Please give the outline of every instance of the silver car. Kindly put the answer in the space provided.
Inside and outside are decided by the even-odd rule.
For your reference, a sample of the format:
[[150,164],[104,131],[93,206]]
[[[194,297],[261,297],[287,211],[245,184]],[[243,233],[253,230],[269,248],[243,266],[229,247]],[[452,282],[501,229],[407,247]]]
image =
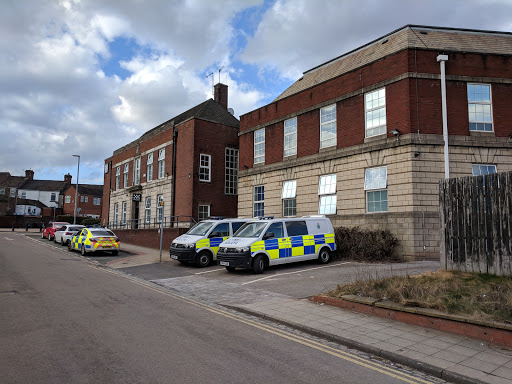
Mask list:
[[62,245],[67,245],[72,237],[82,230],[85,227],[82,225],[77,225],[69,224],[63,226],[57,231],[55,232],[54,241],[55,243],[59,243]]

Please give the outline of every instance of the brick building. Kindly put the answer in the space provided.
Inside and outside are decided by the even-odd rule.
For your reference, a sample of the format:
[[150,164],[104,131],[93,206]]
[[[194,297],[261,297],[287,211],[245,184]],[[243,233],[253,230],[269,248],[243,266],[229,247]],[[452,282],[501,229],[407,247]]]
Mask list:
[[[102,219],[110,225],[123,224],[156,224],[163,216],[168,224],[172,216],[190,216],[197,220],[211,216],[237,217],[238,163],[238,143],[239,121],[228,110],[228,86],[220,83],[214,86],[214,98],[206,101],[146,132],[138,139],[114,151],[113,155],[105,160],[105,166]],[[164,203],[162,208],[160,202]]]
[[[77,216],[96,218],[100,218],[102,211],[103,189],[103,185],[79,184],[78,189]],[[64,215],[74,215],[75,203],[76,185],[70,184],[64,192],[63,211]]]
[[[447,126],[449,177],[456,177],[512,170],[512,34],[508,33],[408,25],[363,46],[309,70],[270,104],[241,116],[240,125],[240,169],[238,211],[241,216],[263,215],[290,216],[327,214],[335,225],[390,229],[400,240],[400,254],[411,259],[439,258],[439,180],[445,177],[443,116]],[[443,115],[442,84],[446,87],[446,114]],[[445,71],[444,81],[440,71],[444,65]]]

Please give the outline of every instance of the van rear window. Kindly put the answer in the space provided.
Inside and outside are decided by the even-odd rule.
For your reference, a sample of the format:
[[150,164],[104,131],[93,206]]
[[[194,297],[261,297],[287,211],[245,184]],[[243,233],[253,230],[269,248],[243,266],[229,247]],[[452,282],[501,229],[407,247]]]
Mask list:
[[286,226],[288,234],[288,237],[297,236],[308,235],[308,231],[307,226],[305,221],[288,221],[290,222],[286,222]]

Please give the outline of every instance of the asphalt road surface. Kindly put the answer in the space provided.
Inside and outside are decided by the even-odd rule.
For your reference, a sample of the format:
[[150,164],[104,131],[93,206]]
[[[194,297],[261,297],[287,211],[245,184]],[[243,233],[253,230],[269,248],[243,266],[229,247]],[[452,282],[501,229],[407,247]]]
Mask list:
[[39,241],[18,234],[0,233],[0,375],[2,383],[198,383],[376,383],[429,382],[433,379],[414,372],[397,369],[387,364],[350,351],[343,347],[305,336],[285,328],[179,296],[159,286],[91,264],[78,255],[44,245]]

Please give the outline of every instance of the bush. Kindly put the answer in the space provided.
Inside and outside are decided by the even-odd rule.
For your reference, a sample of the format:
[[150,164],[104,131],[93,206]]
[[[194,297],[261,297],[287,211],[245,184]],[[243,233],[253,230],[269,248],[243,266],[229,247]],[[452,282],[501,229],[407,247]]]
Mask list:
[[[100,224],[101,223],[101,219],[100,218],[96,218],[82,217],[77,216],[76,219],[76,224],[85,226],[90,225]],[[74,217],[75,216],[67,215],[58,215],[55,221],[73,223]]]
[[82,219],[81,224],[85,226],[89,225],[93,225],[100,224],[101,220],[102,219],[96,218],[83,218],[83,221]]
[[398,244],[398,239],[388,230],[374,230],[362,229],[359,227],[345,228],[347,227],[335,227],[336,258],[370,262],[395,261],[400,260],[396,253],[396,248]]

